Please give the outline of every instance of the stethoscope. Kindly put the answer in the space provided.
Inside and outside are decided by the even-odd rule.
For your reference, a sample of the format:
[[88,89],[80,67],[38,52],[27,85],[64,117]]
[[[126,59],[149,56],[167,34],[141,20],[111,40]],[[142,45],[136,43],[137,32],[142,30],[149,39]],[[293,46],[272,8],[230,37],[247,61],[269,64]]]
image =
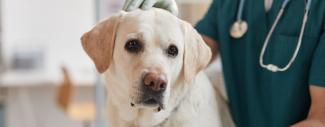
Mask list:
[[[263,45],[262,49],[260,53],[259,62],[260,66],[272,72],[283,72],[288,70],[291,66],[295,60],[297,56],[300,49],[304,33],[305,28],[309,13],[312,0],[307,0],[303,21],[301,29],[299,36],[298,43],[296,47],[295,51],[289,62],[284,67],[280,67],[274,64],[265,64],[264,61],[264,57],[265,51],[268,46],[271,37],[273,33],[275,28],[277,25],[283,14],[285,9],[290,1],[291,0],[284,0],[282,4],[281,8],[269,32],[268,33]],[[245,1],[246,0],[240,0],[240,3],[238,8],[237,19],[232,26],[230,30],[230,34],[232,38],[238,39],[244,36],[248,29],[248,26],[246,21],[242,20],[242,14]]]

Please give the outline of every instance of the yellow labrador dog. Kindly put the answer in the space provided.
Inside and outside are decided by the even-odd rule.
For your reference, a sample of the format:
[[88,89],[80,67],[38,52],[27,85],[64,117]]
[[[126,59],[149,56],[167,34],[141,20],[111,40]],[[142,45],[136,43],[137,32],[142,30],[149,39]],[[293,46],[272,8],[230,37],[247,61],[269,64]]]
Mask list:
[[207,66],[211,57],[211,52],[209,48],[203,41],[199,34],[195,31],[191,25],[179,19],[168,12],[160,9],[152,9],[145,11],[141,10],[137,10],[130,12],[122,12],[103,21],[98,24],[91,30],[82,36],[82,46],[86,52],[94,62],[98,71],[106,78],[108,94],[108,113],[110,127],[227,127],[232,125],[229,113],[224,101],[220,97],[206,75],[202,70]]

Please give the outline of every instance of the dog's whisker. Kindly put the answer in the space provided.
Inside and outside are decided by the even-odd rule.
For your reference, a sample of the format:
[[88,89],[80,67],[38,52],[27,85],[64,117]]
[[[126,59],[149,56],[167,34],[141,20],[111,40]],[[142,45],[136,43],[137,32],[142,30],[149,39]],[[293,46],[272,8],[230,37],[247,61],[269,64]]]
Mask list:
[[130,103],[130,106],[133,107],[136,105],[134,103]]
[[157,108],[157,112],[160,112],[161,111],[161,107],[160,106]]
[[164,105],[160,102],[159,101],[158,106],[159,104],[158,109],[165,109]]

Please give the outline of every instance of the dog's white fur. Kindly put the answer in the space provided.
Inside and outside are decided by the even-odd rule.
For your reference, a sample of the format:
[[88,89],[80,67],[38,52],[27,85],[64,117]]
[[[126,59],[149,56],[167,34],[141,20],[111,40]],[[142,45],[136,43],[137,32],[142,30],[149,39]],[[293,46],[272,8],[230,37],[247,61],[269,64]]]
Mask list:
[[[106,80],[107,84],[108,98],[108,110],[110,127],[208,127],[224,127],[233,126],[227,107],[225,102],[215,89],[203,71],[209,62],[211,55],[209,47],[205,44],[200,36],[192,27],[192,26],[169,13],[160,9],[151,9],[146,11],[140,10],[136,10],[132,12],[122,12],[98,24],[90,31],[85,34],[82,38],[83,47],[94,62],[99,72],[103,72],[103,76]],[[137,103],[143,93],[140,89],[142,82],[143,74],[153,69],[157,69],[166,75],[168,80],[164,98],[162,102],[165,108],[162,111],[158,112],[156,107],[150,107]],[[124,47],[127,40],[136,39],[142,41],[144,48],[141,53],[133,54],[126,51]],[[177,46],[179,54],[174,59],[168,56],[165,51],[171,43]],[[134,107],[130,106],[130,103],[135,103]]]

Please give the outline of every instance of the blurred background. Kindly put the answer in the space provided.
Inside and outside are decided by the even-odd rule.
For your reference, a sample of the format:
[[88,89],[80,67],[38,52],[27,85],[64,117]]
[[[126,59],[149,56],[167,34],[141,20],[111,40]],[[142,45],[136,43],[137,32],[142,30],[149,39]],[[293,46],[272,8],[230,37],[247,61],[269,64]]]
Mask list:
[[[88,30],[99,20],[120,11],[125,0],[0,0],[0,127],[105,127],[105,92],[102,82],[98,76],[92,62],[84,52],[80,44],[80,38],[83,33]],[[194,24],[203,16],[210,4],[211,0],[177,0],[180,11],[179,17]],[[72,80],[67,80],[68,75]],[[63,65],[65,68],[64,72],[62,69]]]

